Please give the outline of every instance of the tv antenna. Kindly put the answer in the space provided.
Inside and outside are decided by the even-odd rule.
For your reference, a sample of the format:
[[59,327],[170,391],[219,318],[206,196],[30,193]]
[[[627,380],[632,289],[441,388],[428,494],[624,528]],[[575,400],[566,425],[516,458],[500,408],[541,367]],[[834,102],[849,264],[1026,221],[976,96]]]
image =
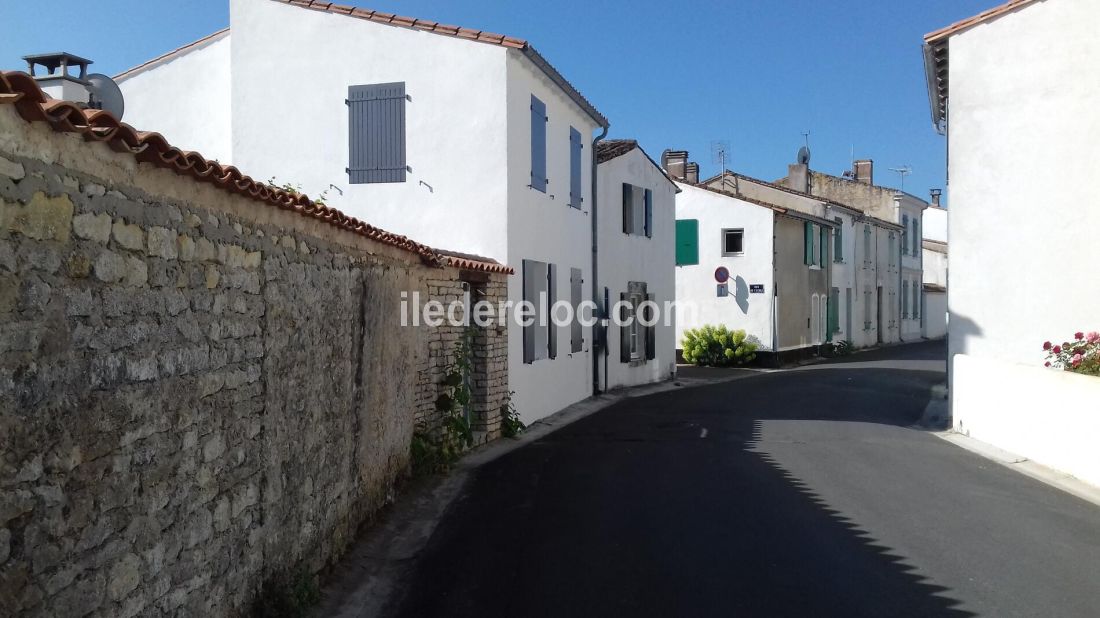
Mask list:
[[723,176],[728,169],[730,150],[730,142],[727,140],[712,140],[710,143],[712,159],[712,163],[720,166]]
[[892,171],[900,175],[900,184],[901,182],[900,190],[904,191],[904,187],[905,177],[912,174],[912,167],[908,165],[904,165],[896,168],[888,168]]

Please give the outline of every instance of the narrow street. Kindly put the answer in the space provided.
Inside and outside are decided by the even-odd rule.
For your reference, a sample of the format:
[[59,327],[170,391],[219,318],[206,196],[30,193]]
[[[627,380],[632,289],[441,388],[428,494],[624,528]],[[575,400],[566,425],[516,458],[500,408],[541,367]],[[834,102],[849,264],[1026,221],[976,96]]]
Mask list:
[[1100,509],[957,447],[924,430],[912,428],[923,412],[931,386],[944,380],[944,343],[932,342],[890,348],[796,370],[625,400],[478,469],[437,529],[403,590],[399,616],[1087,616],[1100,607]]

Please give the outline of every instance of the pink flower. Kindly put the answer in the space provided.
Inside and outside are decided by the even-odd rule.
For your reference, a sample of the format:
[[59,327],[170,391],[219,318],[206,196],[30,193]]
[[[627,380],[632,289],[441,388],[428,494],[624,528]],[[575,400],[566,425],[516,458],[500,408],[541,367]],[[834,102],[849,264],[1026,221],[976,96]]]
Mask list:
[[1051,363],[1048,361],[1046,361],[1044,366],[1049,368],[1050,366],[1051,368]]
[[1077,340],[1081,340],[1085,337],[1084,333],[1079,331],[1075,333],[1075,337]]
[[1046,341],[1043,345],[1043,350],[1050,350],[1052,346],[1052,345],[1050,341]]
[[1083,356],[1079,353],[1074,355],[1071,359],[1071,363],[1074,367],[1079,366],[1083,359]]
[[1062,350],[1061,346],[1059,345],[1055,345],[1052,350],[1054,354],[1060,354]]
[[1087,334],[1086,338],[1088,343],[1092,344],[1095,343],[1100,342],[1100,332],[1093,331]]

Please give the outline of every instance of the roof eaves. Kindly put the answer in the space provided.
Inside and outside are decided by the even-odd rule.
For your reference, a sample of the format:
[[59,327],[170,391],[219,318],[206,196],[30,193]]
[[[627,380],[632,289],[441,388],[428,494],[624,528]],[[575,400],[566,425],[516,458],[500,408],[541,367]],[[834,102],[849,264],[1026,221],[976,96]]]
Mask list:
[[938,30],[929,33],[924,36],[925,43],[934,43],[948,38],[972,27],[989,21],[1005,14],[1034,3],[1040,0],[1012,0],[1004,4],[997,6],[965,19],[958,21]]
[[188,52],[199,49],[222,39],[230,33],[230,28],[227,27],[195,41],[191,42],[120,73],[113,77],[114,80],[121,80],[126,79],[162,63],[163,62]]

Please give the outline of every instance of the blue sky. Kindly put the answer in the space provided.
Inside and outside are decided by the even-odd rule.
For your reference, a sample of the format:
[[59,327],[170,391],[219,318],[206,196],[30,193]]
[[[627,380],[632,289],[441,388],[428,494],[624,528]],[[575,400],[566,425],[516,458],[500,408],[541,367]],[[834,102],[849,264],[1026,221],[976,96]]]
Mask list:
[[[664,148],[688,149],[706,176],[719,170],[711,155],[712,141],[729,142],[731,169],[768,180],[782,177],[809,130],[814,169],[837,174],[850,167],[851,156],[875,159],[877,183],[898,186],[900,177],[888,168],[911,165],[904,189],[924,198],[929,188],[945,185],[945,142],[931,127],[920,50],[922,34],[994,6],[999,0],[813,0],[739,0],[671,3],[654,0],[562,0],[541,4],[503,0],[397,1],[383,0],[343,0],[350,4],[527,38],[611,120],[611,137],[636,138],[655,159]],[[228,25],[228,0],[125,0],[26,2],[0,0],[0,20],[6,35],[0,39],[0,68],[23,69],[22,55],[63,50],[93,59],[98,72],[113,74]]]

